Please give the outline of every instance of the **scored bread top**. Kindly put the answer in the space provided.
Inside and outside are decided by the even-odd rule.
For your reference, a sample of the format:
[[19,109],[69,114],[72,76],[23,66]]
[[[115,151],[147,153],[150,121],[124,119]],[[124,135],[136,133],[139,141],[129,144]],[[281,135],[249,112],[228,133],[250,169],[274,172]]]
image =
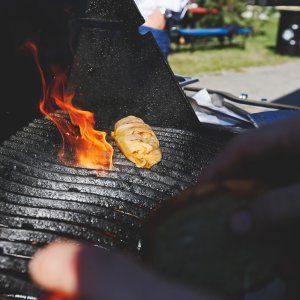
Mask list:
[[157,137],[152,129],[149,125],[145,124],[143,120],[134,116],[129,116],[118,121],[115,125],[115,130],[112,135],[118,147],[126,157],[128,159],[136,164],[136,166],[149,169],[156,164],[161,161],[162,155]]

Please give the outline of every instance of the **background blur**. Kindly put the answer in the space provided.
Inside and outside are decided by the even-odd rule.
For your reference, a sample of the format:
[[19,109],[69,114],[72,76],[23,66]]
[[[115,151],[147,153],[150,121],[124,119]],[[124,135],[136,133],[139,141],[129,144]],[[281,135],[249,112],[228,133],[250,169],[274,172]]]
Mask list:
[[277,36],[281,12],[280,8],[253,6],[246,5],[246,0],[195,0],[190,8],[199,7],[207,9],[207,13],[196,14],[190,9],[183,20],[179,25],[180,28],[213,28],[236,27],[251,28],[252,32],[249,36],[244,36],[236,35],[230,40],[226,37],[221,40],[217,37],[206,37],[196,38],[192,41],[187,37],[182,38],[175,30],[172,34],[172,50],[169,58],[169,62],[174,72],[178,74],[198,76],[197,75],[212,73],[220,73],[227,70],[242,71],[247,67],[251,67],[269,65],[276,65],[292,61],[296,63],[300,62],[299,56],[279,55],[276,50],[277,40]]

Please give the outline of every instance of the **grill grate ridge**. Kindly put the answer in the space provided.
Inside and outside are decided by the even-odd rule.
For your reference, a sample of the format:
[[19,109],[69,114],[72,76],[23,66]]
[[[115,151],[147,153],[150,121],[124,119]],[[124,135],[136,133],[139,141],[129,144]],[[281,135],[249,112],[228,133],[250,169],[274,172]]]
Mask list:
[[70,239],[85,241],[106,249],[116,248],[125,249],[136,255],[139,255],[143,222],[152,210],[157,208],[161,203],[197,181],[202,171],[222,148],[228,137],[201,133],[195,133],[171,128],[154,128],[161,145],[163,156],[163,161],[150,170],[140,169],[126,159],[115,146],[114,166],[111,171],[99,171],[63,165],[56,157],[60,147],[60,137],[54,125],[48,119],[37,119],[13,136],[0,147],[0,283],[2,294],[17,294],[31,296],[39,296],[39,291],[30,282],[27,276],[27,261],[39,248],[52,241]]

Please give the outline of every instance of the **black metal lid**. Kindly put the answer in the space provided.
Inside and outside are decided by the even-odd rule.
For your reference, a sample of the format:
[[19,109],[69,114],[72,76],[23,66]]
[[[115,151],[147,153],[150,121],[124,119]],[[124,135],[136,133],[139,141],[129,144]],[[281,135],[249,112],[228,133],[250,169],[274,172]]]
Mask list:
[[199,127],[199,122],[168,64],[165,60],[151,34],[141,36],[138,32],[139,26],[143,24],[144,20],[140,14],[133,0],[90,0],[87,7],[86,16],[80,20],[81,32],[71,76],[70,84],[76,93],[75,102],[82,107],[95,113],[98,129],[104,129],[111,128],[117,120],[128,115],[135,115],[144,119],[146,123],[156,126],[190,130],[194,131]]

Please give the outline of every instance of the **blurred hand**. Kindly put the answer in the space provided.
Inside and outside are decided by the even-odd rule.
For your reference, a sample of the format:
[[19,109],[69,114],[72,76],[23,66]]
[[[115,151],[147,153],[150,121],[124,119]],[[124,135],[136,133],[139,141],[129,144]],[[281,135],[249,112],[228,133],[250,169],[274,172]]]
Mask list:
[[295,182],[299,179],[300,161],[300,116],[298,113],[296,116],[287,120],[263,127],[264,128],[249,131],[232,140],[223,152],[207,170],[202,177],[202,181],[206,181],[233,178],[237,179],[246,178],[257,179],[277,185],[282,185]]
[[55,299],[124,300],[155,300],[159,299],[170,300],[221,300],[221,298],[206,292],[200,291],[196,293],[178,285],[172,284],[148,272],[135,262],[127,257],[114,253],[105,251],[99,248],[93,247],[88,247],[69,242],[57,242],[37,252],[29,266],[29,270],[33,279],[40,287],[54,295],[54,296],[47,299]]
[[271,241],[275,248],[277,244],[282,249],[281,258],[278,262],[278,274],[282,280],[283,278],[288,287],[286,291],[289,295],[286,299],[300,299],[299,285],[300,279],[300,259],[299,255],[300,247],[298,236],[300,227],[300,184],[297,184],[275,189],[259,197],[253,201],[249,209],[237,212],[233,214],[230,221],[232,230],[238,235],[252,239],[256,243],[260,243],[261,240],[266,241]]
[[273,190],[263,195],[254,201],[248,211],[240,212],[233,216],[232,221],[232,225],[234,230],[239,233],[272,231],[275,227],[277,228],[291,222],[296,222],[300,215],[300,180],[300,115],[298,114],[292,118],[270,125],[264,127],[260,129],[252,130],[232,140],[221,155],[216,160],[207,170],[202,177],[202,181],[220,180],[232,178],[237,179],[246,178],[265,182],[271,184]]
[[288,289],[291,295],[296,293],[297,296],[290,299],[299,299],[300,260],[299,255],[300,248],[298,238],[300,223],[300,129],[300,113],[294,117],[259,129],[253,130],[241,135],[230,142],[223,152],[205,172],[200,181],[204,182],[208,181],[230,179],[252,179],[269,184],[273,189],[254,200],[247,210],[237,212],[232,215],[230,222],[233,231],[240,235],[251,236],[255,238],[271,240],[285,245],[285,251],[282,262],[278,262],[279,271],[290,287]]
[[157,9],[149,16],[144,24],[144,26],[145,26],[160,30],[164,30],[166,27],[166,20],[164,14],[163,16],[159,9]]

